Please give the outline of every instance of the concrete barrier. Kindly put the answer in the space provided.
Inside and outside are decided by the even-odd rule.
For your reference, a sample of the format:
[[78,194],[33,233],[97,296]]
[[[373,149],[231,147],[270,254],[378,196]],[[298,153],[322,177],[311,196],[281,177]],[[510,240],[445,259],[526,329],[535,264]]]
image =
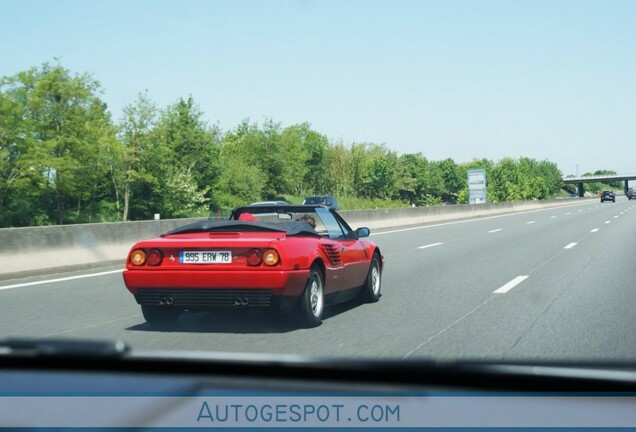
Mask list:
[[365,210],[344,211],[340,212],[351,226],[367,226],[373,230],[411,225],[415,225],[486,216],[506,213],[567,205],[575,205],[597,200],[597,197],[580,199],[562,199],[535,201],[490,203],[475,205],[462,204],[456,205],[409,208]]
[[[155,237],[174,228],[200,219],[173,219],[169,220],[128,222],[0,229],[0,279],[8,279],[26,275],[47,274],[74,269],[105,266],[123,263],[128,252],[133,243],[140,240]],[[404,226],[470,218],[557,206],[581,204],[596,200],[596,197],[588,199],[492,203],[476,205],[461,205],[388,209],[344,211],[340,212],[353,228],[366,226],[374,230]]]
[[176,227],[195,221],[200,219],[180,219],[127,222],[15,228],[0,229],[0,279],[22,276],[26,274],[41,274],[80,268],[94,267],[123,262],[132,244],[141,239],[155,237]]

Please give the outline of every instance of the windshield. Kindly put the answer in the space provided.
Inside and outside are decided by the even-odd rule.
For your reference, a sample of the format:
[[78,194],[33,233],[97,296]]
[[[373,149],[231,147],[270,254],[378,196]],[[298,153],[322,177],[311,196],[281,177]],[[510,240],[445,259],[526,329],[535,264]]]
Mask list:
[[307,197],[303,202],[303,204],[321,204],[325,202],[325,199],[322,197]]
[[322,357],[499,361],[628,362],[636,361],[634,261],[636,167],[632,163],[636,90],[636,2],[622,1],[232,1],[55,1],[10,0],[2,2],[0,65],[0,337],[120,339],[141,350],[292,354]]

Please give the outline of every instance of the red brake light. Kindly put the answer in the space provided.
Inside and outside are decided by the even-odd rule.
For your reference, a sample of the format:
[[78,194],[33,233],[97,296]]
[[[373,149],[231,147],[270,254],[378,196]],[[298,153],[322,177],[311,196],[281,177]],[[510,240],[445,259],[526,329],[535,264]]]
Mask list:
[[147,257],[147,264],[151,266],[157,266],[161,264],[163,257],[163,255],[161,251],[157,249],[151,249],[148,254]]
[[256,249],[251,249],[247,254],[247,264],[251,266],[257,266],[261,264],[262,262],[262,253],[260,250]]

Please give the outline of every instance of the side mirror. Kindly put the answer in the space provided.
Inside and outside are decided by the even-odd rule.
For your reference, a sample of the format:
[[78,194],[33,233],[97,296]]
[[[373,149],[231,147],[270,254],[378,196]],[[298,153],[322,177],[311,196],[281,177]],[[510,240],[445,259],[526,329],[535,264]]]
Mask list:
[[370,235],[370,229],[366,227],[362,227],[357,229],[356,230],[356,235],[358,238],[362,238],[367,237]]

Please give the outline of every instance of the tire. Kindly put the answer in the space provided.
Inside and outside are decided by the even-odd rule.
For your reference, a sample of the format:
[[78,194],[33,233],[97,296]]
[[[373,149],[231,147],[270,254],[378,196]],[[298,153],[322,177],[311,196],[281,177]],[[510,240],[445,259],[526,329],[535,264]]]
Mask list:
[[181,310],[174,308],[160,306],[142,305],[141,307],[142,313],[147,323],[154,327],[161,329],[167,329],[173,327],[181,314]]
[[365,284],[362,289],[361,294],[362,300],[368,303],[373,303],[378,301],[381,296],[381,272],[380,259],[377,253],[374,253]]
[[325,303],[323,278],[320,269],[312,266],[305,289],[301,298],[299,316],[301,323],[306,327],[310,328],[315,327],[321,324],[323,316]]

